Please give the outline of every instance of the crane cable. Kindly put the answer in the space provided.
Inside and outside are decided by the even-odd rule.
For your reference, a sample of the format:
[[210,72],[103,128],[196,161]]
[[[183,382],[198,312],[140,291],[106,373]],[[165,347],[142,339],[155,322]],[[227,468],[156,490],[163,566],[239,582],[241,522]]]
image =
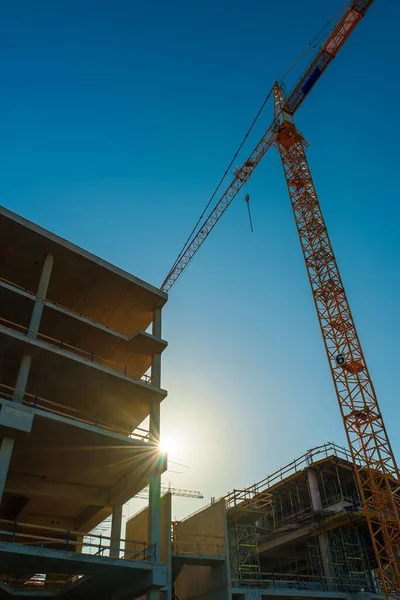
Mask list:
[[[273,87],[272,86],[269,92],[263,102],[248,130],[241,142],[233,157],[220,180],[209,200],[184,244],[169,273],[173,271],[190,244],[195,233],[201,221],[229,172],[233,164],[260,116],[273,91]],[[321,33],[326,29],[342,10],[344,6],[350,4],[351,0],[345,0],[341,6],[329,20],[325,24],[312,39],[303,49],[295,60],[282,74],[278,79],[281,80],[298,64],[309,50],[314,48],[329,34],[330,30],[320,40],[318,39]]]
[[199,218],[196,224],[193,228],[177,258],[171,270],[172,272],[186,250],[202,219],[214,198],[222,184],[229,172],[234,162],[242,148],[260,116],[273,91],[272,87],[264,100],[254,119],[234,155],[207,204]]
[[335,22],[339,14],[343,11],[346,6],[350,5],[352,0],[345,0],[342,4],[338,9],[310,41],[301,51],[295,59],[289,66],[282,74],[278,79],[278,81],[283,80],[299,63],[303,58],[309,51],[314,49],[318,46],[323,43],[323,42],[333,30],[333,27],[328,30],[325,34],[321,36],[322,33],[334,20]]

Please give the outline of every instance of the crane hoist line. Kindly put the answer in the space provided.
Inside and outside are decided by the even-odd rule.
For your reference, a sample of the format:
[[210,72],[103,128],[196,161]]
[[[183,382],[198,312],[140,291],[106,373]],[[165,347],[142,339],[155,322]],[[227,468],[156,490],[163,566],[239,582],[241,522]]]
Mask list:
[[273,145],[280,156],[322,335],[337,398],[351,454],[361,498],[373,546],[383,592],[387,598],[400,598],[400,475],[390,443],[332,247],[311,174],[305,151],[307,144],[295,125],[294,115],[372,4],[374,0],[353,0],[337,23],[310,64],[302,74],[291,91],[287,94],[282,84],[276,82],[273,87],[274,115],[272,123],[242,167],[235,170],[233,180],[210,213],[199,225],[196,235],[191,235],[160,288],[168,293],[237,194],[246,183],[261,160]]
[[[201,220],[222,183],[229,169],[232,165],[238,153],[236,153],[220,181],[205,210],[187,240],[183,249],[174,263],[161,286],[162,291],[169,292],[209,234],[212,230],[243,186],[250,178],[254,170],[269,149],[274,143],[274,135],[279,120],[275,119],[241,168],[235,170],[235,177],[207,217],[201,223]],[[293,115],[301,105],[322,74],[333,59],[372,3],[374,0],[355,0],[348,8],[343,16],[336,25],[315,57],[300,77],[286,100],[283,112]],[[273,91],[271,90],[264,101],[250,128],[238,150],[239,151]]]

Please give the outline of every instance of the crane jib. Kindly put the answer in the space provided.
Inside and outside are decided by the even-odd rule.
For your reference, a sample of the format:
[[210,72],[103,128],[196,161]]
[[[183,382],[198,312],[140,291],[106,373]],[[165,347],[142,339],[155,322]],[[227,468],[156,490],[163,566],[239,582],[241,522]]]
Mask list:
[[358,12],[363,12],[372,4],[373,0],[356,0],[353,5],[352,8],[352,9],[357,11]]
[[[287,98],[282,109],[286,120],[289,115],[293,116],[325,70],[336,55],[374,0],[352,0],[345,13],[333,29],[325,43],[306,70],[300,77]],[[194,237],[190,237],[190,243],[185,245],[184,249],[176,260],[161,287],[162,291],[168,291],[181,275],[206,238],[230,204],[244,182],[248,180],[252,172],[273,142],[273,136],[280,121],[275,120],[242,168],[235,173],[235,178],[211,212],[204,220]]]
[[302,87],[301,89],[304,95],[308,93],[320,76],[322,72],[318,66],[311,74],[310,76]]

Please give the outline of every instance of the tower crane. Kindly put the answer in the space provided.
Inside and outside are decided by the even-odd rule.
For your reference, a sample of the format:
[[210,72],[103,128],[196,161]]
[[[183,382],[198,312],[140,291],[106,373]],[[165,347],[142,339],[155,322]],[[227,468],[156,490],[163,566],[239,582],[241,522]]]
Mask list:
[[161,286],[167,293],[175,283],[242,187],[250,178],[258,164],[271,147],[276,147],[281,159],[325,348],[354,467],[359,490],[372,541],[383,592],[388,597],[400,598],[400,475],[385,427],[377,399],[326,227],[305,152],[305,140],[294,123],[294,115],[318,80],[372,4],[374,0],[353,0],[335,26],[310,64],[302,74],[290,93],[286,93],[282,84],[277,82],[273,85],[274,115],[272,123],[242,167],[235,170],[233,180],[211,211],[191,235]]

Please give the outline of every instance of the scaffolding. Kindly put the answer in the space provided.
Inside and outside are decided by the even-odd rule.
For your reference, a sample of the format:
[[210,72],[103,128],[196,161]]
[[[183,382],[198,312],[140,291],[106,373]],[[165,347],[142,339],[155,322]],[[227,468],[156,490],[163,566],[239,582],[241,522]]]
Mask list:
[[323,564],[320,549],[319,542],[317,536],[313,536],[307,540],[306,547],[306,552],[308,565],[311,575],[315,577],[321,577],[324,572]]
[[261,584],[261,579],[258,544],[256,525],[252,523],[241,524],[236,521],[234,527],[230,528],[229,532],[230,540],[230,549],[231,571],[232,585],[235,587],[253,587]]
[[371,568],[368,562],[367,554],[364,542],[357,528],[340,528],[330,532],[329,537],[329,541],[332,567],[335,575],[340,584],[341,588],[350,591],[363,589],[374,591],[371,573]]
[[[373,591],[373,574],[374,562],[369,563],[365,543],[368,533],[355,479],[353,466],[346,450],[332,444],[326,444],[311,450],[274,474],[247,488],[234,491],[224,497],[227,517],[231,566],[232,587],[262,588],[269,587],[292,587],[325,591]],[[309,473],[311,468],[314,473],[320,504],[316,503],[311,491]],[[294,542],[289,544],[283,542],[289,531]],[[320,535],[327,535],[325,546],[321,547]]]

